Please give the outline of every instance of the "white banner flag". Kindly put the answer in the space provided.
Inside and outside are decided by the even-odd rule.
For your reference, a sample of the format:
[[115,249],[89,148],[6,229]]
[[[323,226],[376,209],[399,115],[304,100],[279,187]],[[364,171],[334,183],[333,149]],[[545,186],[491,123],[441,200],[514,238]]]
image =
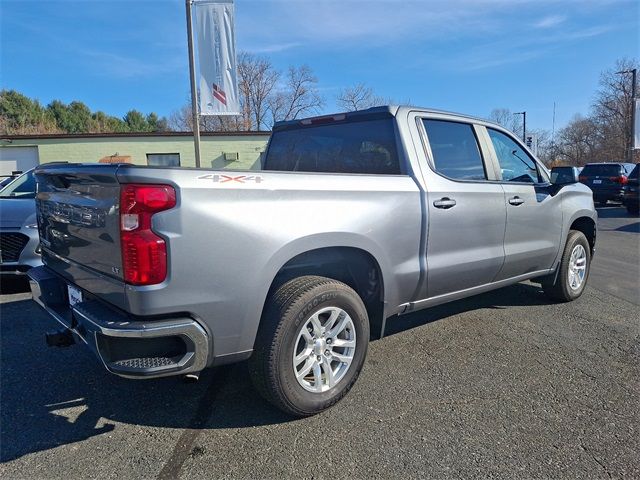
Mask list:
[[194,1],[195,23],[199,70],[199,103],[201,115],[240,115],[240,110],[237,81],[234,22],[234,7],[233,0]]

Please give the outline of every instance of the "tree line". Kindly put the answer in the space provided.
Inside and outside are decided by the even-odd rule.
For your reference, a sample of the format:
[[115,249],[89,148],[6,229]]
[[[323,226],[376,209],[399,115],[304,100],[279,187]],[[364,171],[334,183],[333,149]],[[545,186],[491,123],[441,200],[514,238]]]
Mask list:
[[[527,128],[527,135],[536,135],[539,157],[549,165],[581,165],[595,161],[618,161],[627,159],[631,138],[632,105],[630,76],[617,73],[639,67],[637,59],[619,59],[614,67],[603,72],[589,112],[585,117],[577,113],[567,125],[555,132],[543,129]],[[321,113],[327,102],[318,85],[318,80],[309,65],[291,66],[283,71],[277,69],[267,57],[240,51],[238,55],[238,80],[241,114],[237,116],[200,116],[201,131],[269,131],[277,120],[292,120]],[[147,115],[132,109],[122,118],[111,116],[101,111],[93,112],[82,102],[74,101],[68,104],[55,100],[45,106],[13,90],[1,90],[0,95],[0,134],[82,133],[181,131],[192,131],[191,101],[165,118],[151,112]],[[333,99],[339,111],[353,111],[397,102],[379,95],[363,82],[339,90]],[[507,108],[498,108],[489,113],[489,118],[520,136],[522,132],[522,117]]]
[[168,120],[152,112],[146,115],[136,110],[131,110],[122,118],[109,115],[101,111],[92,112],[90,108],[81,101],[73,101],[67,104],[59,100],[55,100],[44,106],[37,100],[32,99],[14,90],[0,90],[0,134],[9,135],[46,134],[67,133],[71,134],[88,133],[141,132],[155,132],[168,130]]

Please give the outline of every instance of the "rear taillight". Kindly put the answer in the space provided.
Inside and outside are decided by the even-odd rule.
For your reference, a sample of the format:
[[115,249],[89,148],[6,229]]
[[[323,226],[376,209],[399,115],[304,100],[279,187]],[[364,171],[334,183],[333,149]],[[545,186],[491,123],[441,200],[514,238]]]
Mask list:
[[176,201],[176,194],[174,188],[168,185],[122,184],[120,198],[120,232],[122,252],[123,274],[126,283],[134,285],[150,285],[160,283],[165,280],[167,273],[167,252],[165,240],[152,231],[151,224],[153,214],[175,207]]
[[614,177],[609,177],[609,180],[613,182],[623,184],[621,185],[627,184],[628,180],[628,179],[626,176],[622,175]]
[[585,176],[579,176],[578,178],[579,182],[585,182],[587,181],[587,177]]

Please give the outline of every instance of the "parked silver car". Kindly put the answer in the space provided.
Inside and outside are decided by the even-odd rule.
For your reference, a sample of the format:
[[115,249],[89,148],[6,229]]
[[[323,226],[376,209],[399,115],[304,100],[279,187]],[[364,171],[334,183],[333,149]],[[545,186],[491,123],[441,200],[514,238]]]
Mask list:
[[0,190],[0,275],[23,275],[31,268],[42,264],[40,255],[39,240],[37,227],[35,203],[35,190],[36,184],[32,169],[20,176]]

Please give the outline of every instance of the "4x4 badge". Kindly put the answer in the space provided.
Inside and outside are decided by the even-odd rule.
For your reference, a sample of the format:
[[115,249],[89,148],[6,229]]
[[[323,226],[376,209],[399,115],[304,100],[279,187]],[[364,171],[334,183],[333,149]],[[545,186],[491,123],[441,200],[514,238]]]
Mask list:
[[256,175],[245,175],[233,176],[222,174],[207,174],[196,177],[201,180],[207,180],[209,179],[216,183],[222,183],[233,182],[242,183],[253,182],[258,184],[263,181],[263,177]]

